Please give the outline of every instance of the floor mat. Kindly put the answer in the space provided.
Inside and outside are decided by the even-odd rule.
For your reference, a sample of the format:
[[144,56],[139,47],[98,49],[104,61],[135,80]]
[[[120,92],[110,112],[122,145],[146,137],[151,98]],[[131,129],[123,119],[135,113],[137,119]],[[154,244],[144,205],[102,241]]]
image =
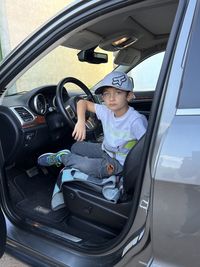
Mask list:
[[104,228],[98,227],[94,225],[79,218],[74,218],[68,211],[66,207],[57,211],[52,211],[51,206],[51,200],[56,180],[56,175],[45,174],[38,172],[34,177],[29,177],[26,172],[22,172],[16,173],[12,180],[12,186],[15,190],[20,196],[16,202],[13,202],[16,212],[23,217],[27,218],[40,223],[45,224],[64,233],[68,233],[83,240],[78,244],[81,246],[95,247],[115,237],[115,233],[108,231],[104,230]]
[[55,184],[56,178],[57,177],[53,177],[49,174],[50,175],[45,175],[39,172],[38,174],[32,177],[29,177],[26,173],[22,173],[19,175],[15,176],[13,181],[14,181],[15,186],[23,193],[23,195],[28,197],[31,196],[32,198],[33,194],[34,194],[38,192],[43,192],[48,195],[52,193]]
[[45,197],[40,196],[38,199],[34,197],[33,198],[25,199],[17,203],[16,207],[23,216],[24,214],[27,218],[28,217],[37,221],[42,221],[40,220],[50,223],[55,223],[62,222],[64,219],[68,214],[67,209],[64,208],[57,211],[52,211],[50,205],[51,204],[47,204],[47,199],[43,198]]
[[16,207],[22,215],[24,215],[27,217],[34,218],[35,220],[44,221],[50,223],[61,222],[68,214],[66,209],[62,209],[57,211],[51,211],[51,199],[55,183],[56,178],[50,175],[44,175],[43,173],[39,173],[33,177],[29,177],[26,173],[22,173],[14,178],[14,184],[22,193],[24,197],[23,199],[16,203]]

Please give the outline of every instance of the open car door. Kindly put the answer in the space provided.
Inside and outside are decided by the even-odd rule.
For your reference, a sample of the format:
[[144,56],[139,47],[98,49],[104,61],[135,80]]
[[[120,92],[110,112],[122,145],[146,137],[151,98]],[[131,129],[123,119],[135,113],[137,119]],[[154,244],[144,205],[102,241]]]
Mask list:
[[6,237],[6,224],[4,216],[1,209],[0,210],[0,257],[2,257],[2,255],[3,255],[5,251]]
[[[6,239],[7,234],[6,223],[4,215],[0,206],[0,258],[1,258],[5,251]],[[2,149],[1,142],[0,143],[0,177],[2,177],[2,173],[4,161],[4,157]]]

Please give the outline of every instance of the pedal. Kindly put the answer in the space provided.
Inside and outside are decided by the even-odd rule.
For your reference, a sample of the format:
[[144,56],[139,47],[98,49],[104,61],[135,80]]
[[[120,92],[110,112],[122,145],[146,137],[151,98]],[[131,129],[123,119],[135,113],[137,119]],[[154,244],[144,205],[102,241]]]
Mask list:
[[27,174],[29,178],[30,176],[30,178],[35,176],[39,174],[39,171],[37,167],[33,167],[27,170],[26,169],[26,174]]

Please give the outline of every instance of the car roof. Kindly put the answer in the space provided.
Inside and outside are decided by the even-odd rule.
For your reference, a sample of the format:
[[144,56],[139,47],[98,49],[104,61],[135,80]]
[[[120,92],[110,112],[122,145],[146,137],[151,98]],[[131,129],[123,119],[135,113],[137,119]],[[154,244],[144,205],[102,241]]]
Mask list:
[[165,50],[177,8],[178,2],[177,0],[168,0],[156,1],[149,0],[147,1],[140,1],[131,6],[126,7],[115,12],[109,13],[107,15],[103,15],[80,30],[65,40],[64,45],[73,48],[83,50],[89,49],[93,47],[98,46],[107,51],[117,51],[116,47],[113,46],[113,41],[118,40],[123,37],[126,36],[130,37],[132,44],[128,46],[127,53],[131,54],[134,50],[137,53],[146,54]]

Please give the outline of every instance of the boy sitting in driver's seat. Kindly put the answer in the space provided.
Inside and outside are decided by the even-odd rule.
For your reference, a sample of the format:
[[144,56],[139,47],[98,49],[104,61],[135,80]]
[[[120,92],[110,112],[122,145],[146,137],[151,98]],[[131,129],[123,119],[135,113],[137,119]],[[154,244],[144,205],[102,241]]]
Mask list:
[[[97,94],[102,94],[105,105],[98,104],[85,100],[79,100],[77,104],[77,122],[74,128],[72,135],[77,142],[72,145],[71,150],[63,150],[56,153],[45,153],[38,158],[38,164],[44,166],[59,165],[64,164],[66,167],[78,169],[82,172],[94,177],[101,178],[108,177],[112,175],[119,175],[122,171],[124,162],[127,155],[130,150],[143,135],[145,134],[147,126],[147,121],[144,116],[128,105],[128,102],[134,97],[133,90],[133,82],[125,73],[117,71],[113,71],[102,80],[95,92]],[[104,137],[103,144],[86,142],[83,141],[86,137],[85,114],[87,110],[96,113],[98,119],[102,122]]]

